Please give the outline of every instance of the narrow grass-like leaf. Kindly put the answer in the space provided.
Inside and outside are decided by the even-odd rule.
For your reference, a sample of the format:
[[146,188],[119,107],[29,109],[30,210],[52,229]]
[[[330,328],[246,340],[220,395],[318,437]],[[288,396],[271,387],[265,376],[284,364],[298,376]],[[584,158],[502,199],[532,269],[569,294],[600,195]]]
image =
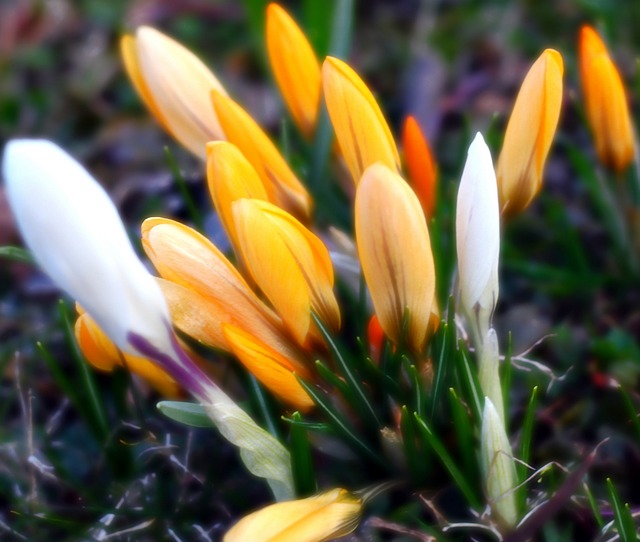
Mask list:
[[165,156],[168,167],[171,171],[184,203],[196,229],[200,232],[204,232],[204,219],[189,191],[185,178],[179,168],[178,164],[169,147],[164,146],[164,151]]
[[63,329],[67,343],[71,350],[72,355],[82,377],[83,384],[88,402],[83,405],[83,408],[89,408],[101,434],[103,439],[106,439],[110,431],[104,404],[96,384],[93,371],[85,359],[76,342],[70,315],[68,307],[64,301],[60,299],[59,304],[59,314],[63,325]]
[[407,373],[411,384],[411,394],[413,398],[414,406],[413,410],[417,412],[421,418],[424,414],[424,406],[422,385],[418,374],[418,370],[415,364],[411,363],[409,359],[403,356]]
[[354,406],[368,421],[371,426],[377,428],[382,426],[380,421],[363,385],[360,376],[355,373],[345,359],[339,346],[316,313],[312,313],[313,319],[326,342],[341,372],[353,393],[352,394]]
[[320,410],[322,410],[336,433],[342,436],[349,445],[355,450],[363,454],[368,459],[381,466],[385,466],[384,462],[373,450],[369,445],[358,436],[358,432],[351,426],[331,403],[330,399],[327,397],[314,386],[307,383],[298,377],[300,383],[314,401]]
[[457,446],[460,451],[464,465],[464,470],[468,478],[472,479],[477,477],[477,469],[476,454],[473,441],[473,429],[467,409],[458,396],[453,388],[449,388],[449,396],[451,409],[453,420],[453,425],[456,431],[457,441]]
[[206,411],[203,405],[196,403],[176,401],[160,401],[157,405],[158,410],[164,415],[173,420],[188,426],[206,428],[216,427]]
[[628,505],[623,505],[618,493],[610,478],[607,478],[606,482],[609,496],[609,500],[613,510],[615,523],[621,542],[637,542],[637,532],[634,521],[629,508]]
[[405,458],[407,465],[407,470],[411,475],[412,481],[418,485],[424,480],[424,476],[426,463],[426,458],[418,456],[417,437],[415,430],[413,416],[405,405],[401,410],[401,419],[400,426],[402,437],[403,447]]
[[639,444],[640,442],[640,418],[638,414],[637,410],[632,401],[629,395],[623,387],[619,386],[619,390],[621,394],[624,404],[637,437]]
[[472,365],[466,345],[461,339],[458,344],[459,346],[458,352],[455,358],[457,362],[457,373],[458,377],[472,409],[473,414],[476,420],[482,420],[483,402],[483,397],[478,379],[477,369]]
[[23,248],[14,246],[0,246],[0,258],[8,259],[13,261],[27,264],[32,265],[36,265],[29,251]]
[[510,331],[508,334],[506,351],[500,373],[501,378],[503,405],[505,420],[505,430],[509,433],[509,422],[510,402],[512,373],[512,357],[513,353],[512,334]]
[[418,428],[424,437],[449,473],[451,477],[462,493],[471,507],[476,508],[480,508],[480,500],[469,484],[465,476],[456,464],[454,459],[448,452],[446,448],[442,442],[432,430],[426,422],[414,413],[415,420],[417,420]]
[[522,425],[518,457],[521,462],[516,463],[516,467],[518,483],[523,485],[518,490],[517,496],[518,502],[518,509],[522,515],[525,513],[526,504],[527,488],[524,482],[528,475],[529,471],[525,465],[529,463],[532,440],[533,429],[536,411],[538,386],[533,387],[530,398]]
[[447,321],[442,323],[439,335],[441,339],[440,349],[437,355],[437,362],[436,371],[431,394],[430,417],[433,418],[438,404],[439,399],[444,389],[448,374],[448,369],[450,365],[450,357],[455,355],[455,337],[456,331],[454,318],[455,314],[454,302],[453,297],[449,298],[447,313]]
[[345,398],[348,398],[350,389],[347,383],[336,375],[336,374],[321,361],[316,359],[315,365],[321,378],[333,387],[337,389]]
[[281,419],[285,422],[289,424],[298,425],[307,429],[308,430],[323,432],[331,432],[331,428],[328,424],[319,422],[310,422],[302,420],[296,420],[282,415]]
[[[304,497],[312,494],[317,491],[317,484],[315,478],[310,444],[307,433],[307,429],[298,423],[293,423],[290,428],[290,441],[289,450],[291,454],[291,459],[294,482],[297,497]],[[297,422],[301,422],[302,418],[299,412],[293,412],[292,419]]]
[[584,486],[585,493],[590,507],[599,529],[603,528],[605,524],[598,505],[587,483],[585,483]]
[[250,391],[260,409],[259,415],[265,423],[268,430],[273,436],[282,441],[282,436],[278,424],[278,416],[274,410],[274,408],[270,398],[258,381],[252,374],[248,374],[249,379]]

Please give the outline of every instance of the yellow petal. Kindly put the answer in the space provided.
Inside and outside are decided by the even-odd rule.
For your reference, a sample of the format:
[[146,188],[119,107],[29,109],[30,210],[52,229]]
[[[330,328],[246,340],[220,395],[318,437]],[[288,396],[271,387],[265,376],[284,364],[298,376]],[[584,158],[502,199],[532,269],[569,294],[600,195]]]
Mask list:
[[180,396],[180,389],[176,382],[165,372],[148,359],[123,353],[115,346],[87,313],[82,312],[76,321],[75,332],[78,344],[87,361],[97,369],[110,372],[117,366],[123,366],[133,373],[141,377],[160,393],[165,396],[174,398]]
[[405,122],[403,132],[403,144],[405,160],[410,181],[415,192],[419,199],[426,217],[429,219],[433,217],[435,205],[437,188],[437,173],[436,166],[432,152],[426,139],[414,117],[408,116]]
[[325,100],[341,151],[354,181],[358,185],[364,172],[370,165],[380,162],[396,172],[400,170],[400,158],[390,129],[373,95],[353,69],[337,58],[327,57],[323,65],[322,74]]
[[312,204],[311,198],[306,189],[296,176],[270,139],[248,113],[235,102],[221,93],[213,91],[211,97],[215,110],[227,140],[235,145],[243,154],[259,175],[268,194],[270,200],[297,216],[306,217],[310,215]]
[[238,244],[232,212],[232,202],[242,198],[251,198],[263,200],[268,200],[267,192],[260,178],[255,170],[236,146],[228,142],[219,141],[207,143],[207,177],[209,190],[215,207],[234,248],[238,251]]
[[304,34],[287,12],[276,3],[270,3],[267,8],[266,40],[270,63],[278,85],[286,103],[296,123],[306,138],[311,138],[315,129],[320,102],[321,82],[321,74],[319,64],[312,48]]
[[618,172],[623,172],[634,159],[634,135],[624,86],[617,68],[611,59],[603,42],[593,28],[585,26],[581,29],[579,49],[580,72],[583,88],[587,117],[595,139],[597,153],[602,163]]
[[559,52],[547,48],[533,65],[524,80],[515,102],[507,127],[501,152],[496,170],[501,208],[504,215],[513,215],[527,207],[541,187],[544,166],[556,129],[561,107],[563,87],[563,62]]
[[421,352],[429,328],[435,288],[435,273],[429,235],[423,211],[415,194],[401,177],[382,164],[376,164],[367,169],[357,189],[355,203],[355,229],[359,255],[366,281],[370,291],[377,317],[386,335],[396,343],[400,338],[405,311],[408,311],[407,342],[415,352]]
[[122,51],[127,70],[136,88],[151,111],[161,123],[182,145],[199,158],[206,160],[205,146],[208,141],[224,139],[224,133],[210,102],[210,93],[213,89],[222,94],[227,94],[221,84],[205,64],[181,44],[156,30],[150,27],[143,26],[137,29],[135,37],[123,42]]
[[268,506],[243,518],[225,534],[223,542],[322,542],[349,534],[357,527],[362,509],[362,501],[343,489],[334,489],[309,498],[279,503]]
[[[142,242],[147,255],[163,278],[182,287],[187,291],[163,285],[172,316],[178,316],[177,325],[188,334],[207,344],[230,350],[222,341],[222,323],[231,323],[244,329],[296,364],[296,371],[304,372],[304,357],[284,334],[280,318],[257,298],[244,279],[217,248],[206,238],[191,228],[171,220],[159,218],[149,218],[142,223]],[[195,309],[206,307],[208,321],[204,322],[198,317],[186,315],[191,302]],[[203,298],[201,303],[196,304],[194,294]]]
[[[292,363],[280,354],[266,345],[258,341],[251,335],[239,328],[231,325],[223,325],[223,331],[232,352],[253,375],[268,389],[282,400],[295,409],[305,412],[315,405],[295,376],[296,369]],[[308,378],[310,372],[306,371],[300,377]]]
[[310,328],[311,308],[333,329],[338,329],[340,324],[339,308],[333,290],[333,268],[328,251],[321,241],[292,216],[270,203],[257,200],[244,199],[234,202],[233,209],[240,249],[244,260],[255,281],[285,322],[298,342],[304,345]]

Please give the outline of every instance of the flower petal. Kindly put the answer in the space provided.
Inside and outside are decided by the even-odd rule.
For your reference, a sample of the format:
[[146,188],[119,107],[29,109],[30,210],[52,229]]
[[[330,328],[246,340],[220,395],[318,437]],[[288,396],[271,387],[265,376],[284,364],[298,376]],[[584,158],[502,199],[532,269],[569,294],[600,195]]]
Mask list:
[[334,57],[327,57],[323,65],[322,74],[325,100],[340,148],[355,184],[359,183],[364,171],[372,164],[380,162],[394,171],[400,171],[400,158],[390,129],[373,95],[355,71],[344,62]]
[[[313,401],[298,381],[295,375],[295,366],[283,356],[263,343],[258,342],[255,338],[238,327],[227,324],[223,326],[223,331],[232,352],[253,375],[268,389],[287,404],[298,410],[305,412],[314,406]],[[305,372],[301,377],[308,378],[309,373]]]
[[266,38],[268,55],[275,78],[286,103],[296,123],[306,138],[310,138],[315,130],[320,103],[321,85],[321,74],[319,65],[313,49],[304,34],[292,18],[282,7],[275,3],[270,3],[267,8]]
[[228,141],[236,145],[256,171],[262,180],[270,199],[286,210],[300,217],[308,217],[311,212],[312,202],[309,194],[270,139],[248,113],[235,102],[221,93],[215,91],[210,94],[214,107]]
[[409,320],[407,339],[411,348],[418,353],[422,350],[429,326],[435,290],[435,273],[429,235],[423,211],[415,194],[401,177],[382,164],[375,164],[367,169],[357,189],[355,204],[355,229],[359,255],[363,270],[373,301],[376,314],[386,335],[395,342],[399,341],[406,310]]
[[503,145],[498,162],[497,175],[501,209],[503,213],[510,215],[516,214],[528,206],[541,187],[544,166],[556,129],[561,107],[563,88],[563,61],[559,53],[552,49],[546,49],[533,65],[524,80],[515,102],[506,130]]
[[[137,29],[134,42],[137,55],[137,65],[132,59],[133,55],[131,42],[125,47],[125,65],[138,67],[142,77],[136,76],[136,68],[128,70],[137,89],[144,88],[142,95],[145,102],[154,102],[151,111],[182,145],[199,158],[206,160],[205,146],[208,141],[225,139],[224,133],[210,102],[210,93],[213,89],[222,94],[226,93],[220,82],[199,58],[181,44],[151,27],[144,26]],[[145,86],[139,85],[140,79],[144,80]],[[144,98],[151,95],[151,100]]]
[[426,139],[414,117],[410,116],[406,118],[403,130],[403,144],[405,160],[411,184],[422,206],[425,216],[429,219],[433,217],[437,192],[437,175],[436,166],[433,155]]

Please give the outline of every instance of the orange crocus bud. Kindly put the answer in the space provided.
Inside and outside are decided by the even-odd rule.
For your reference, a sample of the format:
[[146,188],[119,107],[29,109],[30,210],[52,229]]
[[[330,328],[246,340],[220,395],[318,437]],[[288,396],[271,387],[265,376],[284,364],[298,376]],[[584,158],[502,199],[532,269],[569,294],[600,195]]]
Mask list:
[[274,75],[281,92],[294,120],[306,138],[310,139],[315,130],[320,102],[321,86],[321,75],[319,63],[311,46],[304,34],[292,18],[282,7],[275,3],[270,3],[267,8],[266,38],[268,55]]
[[270,199],[284,209],[302,218],[306,218],[310,216],[312,205],[311,197],[271,140],[249,114],[235,102],[221,93],[214,91],[211,95],[214,107],[228,141],[234,144],[243,154],[259,175]]
[[580,32],[579,45],[579,63],[587,116],[595,141],[597,153],[603,164],[618,172],[624,171],[634,158],[634,135],[624,87],[619,72],[611,59],[603,42],[594,29],[589,26],[583,26]]
[[151,27],[142,26],[136,30],[135,36],[125,35],[121,41],[121,53],[127,73],[139,95],[149,110],[166,130],[181,144],[192,153],[203,160],[206,158],[205,146],[208,141],[226,139],[210,102],[209,93],[213,90],[226,95],[225,89],[203,62],[181,44]]
[[496,170],[501,210],[504,215],[514,215],[526,208],[541,188],[544,167],[557,125],[561,107],[563,88],[563,63],[561,55],[553,49],[546,49],[532,66],[523,82],[515,102],[507,127],[502,148]]
[[421,353],[429,329],[435,290],[435,273],[429,235],[424,214],[415,193],[399,175],[382,164],[376,164],[367,169],[357,189],[355,203],[355,230],[359,256],[364,274],[380,324],[386,335],[396,343],[400,340],[405,317],[409,317],[406,340],[409,346],[415,353]]
[[367,332],[370,349],[370,353],[372,357],[376,362],[379,360],[382,350],[385,337],[384,331],[375,313],[370,319],[367,328]]
[[341,151],[355,184],[359,183],[364,171],[370,166],[379,162],[394,171],[400,171],[400,158],[390,129],[372,93],[354,70],[344,62],[336,58],[327,57],[323,65],[322,72],[324,95],[328,110]]
[[240,250],[247,267],[256,283],[275,308],[300,345],[304,345],[311,325],[311,310],[332,329],[337,330],[340,325],[340,312],[333,290],[334,277],[333,268],[329,253],[323,242],[292,216],[281,209],[267,202],[242,198],[233,204],[233,210]]
[[412,116],[408,116],[405,121],[402,137],[406,166],[411,184],[419,199],[426,217],[429,219],[433,217],[437,194],[437,167],[431,149],[416,119]]
[[75,324],[75,334],[78,345],[86,360],[95,368],[104,371],[111,372],[118,366],[127,368],[132,373],[141,377],[160,393],[165,396],[174,398],[180,396],[180,389],[175,380],[153,362],[140,356],[124,353],[113,343],[99,327],[89,314],[85,312],[78,306],[79,316]]

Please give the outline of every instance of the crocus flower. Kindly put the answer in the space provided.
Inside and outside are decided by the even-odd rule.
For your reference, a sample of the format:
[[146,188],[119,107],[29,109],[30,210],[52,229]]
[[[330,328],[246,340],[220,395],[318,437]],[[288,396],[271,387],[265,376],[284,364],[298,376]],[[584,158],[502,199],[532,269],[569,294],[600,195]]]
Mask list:
[[421,352],[429,329],[435,290],[435,273],[429,235],[424,214],[416,195],[400,176],[385,165],[375,164],[366,170],[357,189],[355,203],[355,230],[359,256],[378,320],[386,335],[396,343],[400,340],[405,316],[408,320],[406,343],[417,353]]
[[[183,332],[206,345],[233,353],[260,381],[285,402],[301,410],[309,409],[310,400],[293,374],[309,379],[310,374],[303,354],[287,334],[281,319],[256,296],[242,276],[211,242],[193,229],[174,221],[160,218],[146,219],[142,226],[142,240],[145,251],[164,280],[159,281],[170,306],[174,324]],[[273,375],[282,373],[283,368],[287,370],[291,377],[277,385]]]
[[179,43],[151,27],[143,26],[136,30],[135,35],[125,35],[121,41],[121,52],[127,73],[135,88],[149,110],[163,127],[181,144],[192,153],[203,160],[206,159],[205,145],[208,141],[226,139],[210,100],[210,93],[213,89],[222,94],[226,94],[224,88],[212,72],[194,54]]
[[490,152],[482,136],[479,132],[469,148],[458,192],[456,212],[456,238],[461,306],[471,324],[477,345],[480,344],[488,331],[499,293],[498,276],[498,269],[500,245],[500,218],[496,180]]
[[190,359],[180,346],[171,326],[168,307],[159,285],[136,256],[114,205],[106,193],[81,165],[52,142],[41,140],[17,140],[7,143],[3,163],[3,173],[6,181],[8,198],[23,238],[37,262],[56,284],[78,302],[122,352],[151,359],[201,403],[224,437],[241,449],[241,456],[249,471],[258,476],[266,478],[276,496],[282,499],[292,495],[292,479],[289,453],[279,442],[260,427],[241,409]]
[[284,209],[301,218],[306,218],[311,214],[312,201],[308,192],[267,135],[247,112],[235,102],[221,93],[213,91],[211,97],[215,110],[228,141],[234,144],[243,154],[259,175],[271,200]]
[[595,140],[598,156],[604,164],[618,172],[624,171],[634,158],[634,134],[623,82],[617,69],[610,57],[604,43],[594,29],[589,26],[583,26],[580,32],[579,45],[579,63],[587,116]]
[[240,199],[233,204],[233,212],[240,249],[245,263],[256,283],[275,308],[299,344],[304,345],[310,330],[312,309],[331,329],[337,330],[340,326],[340,312],[333,290],[334,275],[332,263],[328,251],[320,239],[306,228],[290,214],[267,202],[249,199]]
[[426,217],[429,219],[433,217],[437,194],[437,167],[431,149],[426,138],[416,120],[413,116],[408,116],[403,127],[402,137],[405,161],[409,179],[414,190],[419,199]]
[[370,166],[379,162],[394,171],[400,171],[400,160],[396,145],[389,127],[378,104],[370,91],[355,71],[343,61],[333,57],[327,57],[323,65],[322,72],[324,95],[329,115],[343,156],[355,184],[359,183],[364,171]]
[[506,215],[514,215],[526,208],[541,188],[544,167],[557,125],[561,107],[563,87],[563,61],[559,53],[552,49],[546,49],[532,66],[523,82],[515,102],[507,127],[497,167],[497,175],[501,212]]
[[321,75],[319,63],[311,46],[304,34],[292,18],[282,7],[275,3],[270,3],[267,8],[266,40],[269,59],[277,83],[294,120],[306,138],[310,138],[315,130],[320,103],[321,85]]
[[481,438],[481,462],[487,496],[489,497],[492,511],[494,518],[507,529],[514,527],[518,520],[514,490],[516,485],[516,472],[511,447],[506,434],[505,428],[497,411],[490,399],[486,396],[482,419]]
[[363,504],[363,500],[343,489],[333,489],[308,498],[269,505],[243,518],[228,531],[224,537],[223,542],[323,542],[344,536],[354,531],[359,522]]
[[499,371],[500,365],[498,339],[495,331],[492,327],[485,336],[479,349],[479,357],[478,378],[483,394],[489,398],[494,406],[498,414],[503,425],[506,427],[502,389]]

